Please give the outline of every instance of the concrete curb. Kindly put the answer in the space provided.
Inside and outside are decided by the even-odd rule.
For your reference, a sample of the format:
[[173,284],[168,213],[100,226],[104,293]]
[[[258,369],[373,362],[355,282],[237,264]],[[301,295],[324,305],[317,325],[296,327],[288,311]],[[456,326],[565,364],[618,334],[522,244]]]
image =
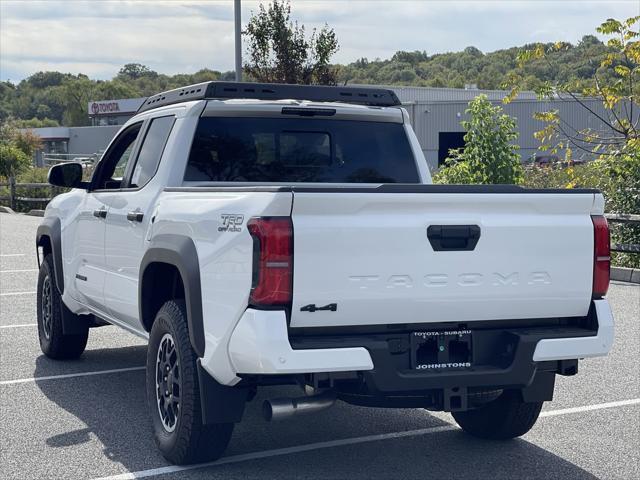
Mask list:
[[616,267],[611,267],[611,280],[613,280],[640,284],[640,269],[636,268]]
[[0,212],[4,213],[8,213],[12,214],[16,213],[9,207],[5,206],[0,206]]
[[33,209],[26,213],[26,215],[42,217],[44,216],[44,210]]

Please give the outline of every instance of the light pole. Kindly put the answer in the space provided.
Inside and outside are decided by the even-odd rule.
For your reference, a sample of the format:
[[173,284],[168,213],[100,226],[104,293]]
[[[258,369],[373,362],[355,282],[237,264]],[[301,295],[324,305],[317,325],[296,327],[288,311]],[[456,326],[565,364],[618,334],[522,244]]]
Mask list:
[[235,32],[235,79],[238,83],[242,81],[242,51],[241,28],[241,0],[234,0],[234,10]]

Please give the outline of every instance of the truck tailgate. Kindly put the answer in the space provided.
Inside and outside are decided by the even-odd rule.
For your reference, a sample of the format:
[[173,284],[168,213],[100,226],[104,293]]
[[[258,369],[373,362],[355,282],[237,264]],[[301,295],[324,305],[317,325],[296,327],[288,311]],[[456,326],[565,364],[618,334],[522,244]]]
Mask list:
[[[295,191],[293,204],[294,256],[292,327],[314,327],[442,322],[466,322],[488,320],[584,316],[588,311],[591,299],[593,263],[593,227],[590,215],[594,206],[594,193],[393,193],[346,191]],[[473,250],[455,250],[456,239],[445,241],[444,249],[438,251],[436,234],[452,235],[479,230],[479,238]],[[426,233],[431,225],[431,231],[432,241]]]

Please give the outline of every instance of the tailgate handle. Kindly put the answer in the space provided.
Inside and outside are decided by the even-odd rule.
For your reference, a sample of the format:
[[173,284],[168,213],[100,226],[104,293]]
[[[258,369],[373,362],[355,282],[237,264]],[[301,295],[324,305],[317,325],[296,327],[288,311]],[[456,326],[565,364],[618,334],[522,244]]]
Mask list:
[[434,251],[471,251],[475,249],[481,234],[481,228],[477,225],[430,225],[427,230],[427,236],[432,246]]

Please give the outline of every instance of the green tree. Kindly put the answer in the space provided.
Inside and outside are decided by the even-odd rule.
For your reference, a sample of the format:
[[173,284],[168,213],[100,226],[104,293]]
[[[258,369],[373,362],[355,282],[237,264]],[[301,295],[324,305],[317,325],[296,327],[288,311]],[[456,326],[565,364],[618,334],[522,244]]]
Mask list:
[[[572,101],[582,107],[583,113],[606,127],[604,131],[588,128],[577,131],[556,109],[538,113],[533,117],[545,123],[545,127],[534,135],[543,143],[543,149],[569,148],[603,156],[616,156],[628,150],[635,152],[640,150],[640,132],[637,125],[638,121],[637,101],[640,94],[640,34],[632,28],[640,21],[640,15],[623,21],[609,19],[596,28],[599,33],[610,37],[606,43],[607,51],[606,55],[584,58],[583,74],[587,76],[586,81],[579,81],[574,78],[545,79],[534,89],[541,99],[562,99]],[[546,65],[549,70],[558,70],[558,52],[566,52],[571,46],[563,41],[548,45],[536,44],[519,52],[517,59],[521,67],[534,64]],[[504,85],[512,88],[511,93],[505,99],[505,103],[510,102],[523,86],[523,78],[514,73]],[[584,36],[581,44],[587,47],[594,45],[597,41],[593,36]],[[603,109],[593,108],[592,99],[600,100]]]
[[137,79],[146,76],[154,77],[158,75],[157,72],[153,71],[146,66],[138,63],[128,63],[123,66],[118,73],[118,77],[126,79]]
[[39,135],[38,135],[31,130],[17,130],[15,134],[13,142],[15,146],[31,159],[33,158],[36,152],[42,148],[42,141]]
[[46,117],[41,119],[37,118],[13,120],[13,124],[18,128],[25,128],[29,129],[47,127],[56,127],[60,125],[56,120]]
[[434,180],[438,183],[506,184],[521,184],[523,179],[523,172],[517,145],[513,143],[518,137],[515,119],[503,113],[502,107],[492,105],[485,95],[480,95],[469,103],[466,113],[470,118],[461,122],[462,127],[467,131],[464,137],[465,145],[463,149],[451,150],[445,166],[436,175]]
[[397,51],[393,56],[391,60],[397,62],[412,64],[417,64],[424,61],[428,61],[429,58],[426,51],[419,51],[417,50],[412,52],[404,51]]
[[31,137],[24,137],[10,122],[5,122],[0,125],[0,177],[8,178],[17,176],[29,168],[31,164],[32,146],[35,146],[29,142]]
[[15,177],[29,168],[31,164],[31,158],[28,156],[14,144],[0,143],[0,177],[10,178],[11,177]]
[[249,77],[257,81],[273,83],[316,84],[335,85],[337,72],[330,64],[331,57],[338,51],[339,47],[335,32],[326,25],[318,31],[314,29],[310,37],[306,37],[304,25],[299,25],[291,20],[291,7],[288,1],[275,0],[266,8],[261,4],[257,13],[252,15],[243,34],[248,39],[248,54],[249,60],[243,67]]
[[96,83],[83,75],[79,75],[77,78],[67,79],[57,88],[54,93],[65,107],[62,119],[62,123],[67,126],[81,126],[89,124],[87,107],[90,100],[98,100],[94,94],[96,87]]

